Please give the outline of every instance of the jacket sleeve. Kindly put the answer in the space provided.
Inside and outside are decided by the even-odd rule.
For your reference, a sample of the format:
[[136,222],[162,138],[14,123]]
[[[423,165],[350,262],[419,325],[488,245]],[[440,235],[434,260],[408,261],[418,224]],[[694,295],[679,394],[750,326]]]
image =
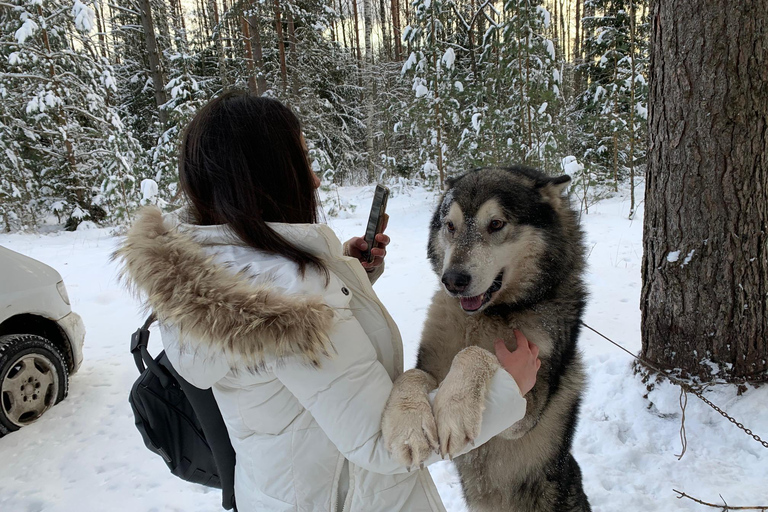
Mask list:
[[[385,448],[380,427],[383,411],[393,385],[389,375],[378,359],[374,347],[360,324],[348,309],[349,298],[334,290],[343,286],[335,275],[324,295],[329,304],[337,308],[338,317],[329,335],[336,351],[333,357],[324,360],[320,368],[311,368],[297,360],[286,360],[274,365],[275,375],[311,414],[325,433],[347,459],[359,466],[376,473],[393,474],[407,471]],[[489,391],[480,434],[474,443],[476,447],[521,420],[525,413],[525,403],[513,378],[501,368],[493,378]],[[429,465],[441,459],[436,453],[424,462]],[[473,448],[468,445],[464,453]]]

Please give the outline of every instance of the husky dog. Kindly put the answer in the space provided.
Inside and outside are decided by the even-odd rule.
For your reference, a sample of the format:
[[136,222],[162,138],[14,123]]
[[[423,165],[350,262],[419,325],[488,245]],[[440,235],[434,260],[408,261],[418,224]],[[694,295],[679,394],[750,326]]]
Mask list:
[[[534,388],[526,395],[527,407],[525,418],[480,447],[454,459],[470,512],[583,512],[592,510],[583,489],[580,468],[570,452],[586,377],[577,344],[586,295],[582,278],[585,262],[582,234],[564,191],[571,178],[567,176],[551,178],[533,169],[518,166],[510,168],[481,168],[451,180],[431,221],[428,257],[444,288],[433,297],[422,336],[416,367],[397,378],[381,424],[388,447],[405,465],[419,465],[436,445],[428,425],[436,425],[441,454],[455,456],[479,434],[485,391],[498,364],[493,352],[494,339],[502,337],[511,351],[516,347],[514,329],[518,329],[540,349],[541,365]],[[417,407],[439,383],[433,407]],[[434,420],[424,416],[434,413]]]

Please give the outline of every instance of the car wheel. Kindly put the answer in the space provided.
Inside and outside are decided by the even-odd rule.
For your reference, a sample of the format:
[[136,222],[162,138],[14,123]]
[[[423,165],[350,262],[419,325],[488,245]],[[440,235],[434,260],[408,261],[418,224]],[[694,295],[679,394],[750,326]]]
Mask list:
[[68,390],[68,370],[60,351],[48,340],[40,336],[25,334],[0,336],[0,436],[25,426],[37,420],[49,409],[65,397]]

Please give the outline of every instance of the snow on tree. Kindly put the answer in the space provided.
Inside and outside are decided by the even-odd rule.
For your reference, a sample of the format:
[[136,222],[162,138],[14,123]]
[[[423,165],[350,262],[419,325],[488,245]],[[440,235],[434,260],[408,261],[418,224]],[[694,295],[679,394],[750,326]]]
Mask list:
[[78,1],[73,4],[59,0],[14,0],[13,7],[0,10],[0,24],[4,29],[0,35],[1,86],[4,93],[0,97],[0,114],[9,142],[4,143],[4,156],[0,163],[3,189],[0,193],[13,199],[2,208],[6,229],[32,225],[53,212],[52,205],[57,204],[56,215],[68,218],[68,225],[74,227],[82,219],[118,221],[135,200],[134,162],[141,156],[141,149],[123,123],[113,99],[117,89],[112,66],[96,53],[91,35],[94,13],[91,7]]
[[307,141],[312,165],[326,186],[402,180],[438,185],[446,177],[480,165],[528,164],[550,173],[561,172],[561,159],[572,154],[584,167],[584,179],[607,182],[641,169],[645,154],[647,38],[646,5],[635,6],[636,32],[633,46],[630,0],[587,0],[574,42],[561,4],[539,0],[476,2],[448,0],[385,1],[297,0],[192,0],[16,0],[0,4],[0,219],[5,230],[29,227],[53,220],[120,222],[143,199],[138,187],[142,179],[152,179],[159,185],[156,197],[172,207],[181,199],[176,181],[180,138],[190,119],[203,104],[228,89],[246,89],[284,101],[299,115]]
[[[614,186],[628,174],[632,162],[644,162],[644,145],[631,142],[645,140],[646,134],[647,101],[648,89],[646,81],[648,57],[647,32],[647,23],[639,18],[635,9],[630,10],[630,0],[586,0],[585,9],[596,14],[584,19],[585,32],[590,34],[584,41],[585,62],[580,65],[582,75],[588,78],[588,85],[580,97],[581,123],[585,137],[581,140],[583,157],[588,166],[594,170],[599,181],[613,182]],[[635,25],[638,29],[637,44],[632,45],[630,12],[635,15]]]

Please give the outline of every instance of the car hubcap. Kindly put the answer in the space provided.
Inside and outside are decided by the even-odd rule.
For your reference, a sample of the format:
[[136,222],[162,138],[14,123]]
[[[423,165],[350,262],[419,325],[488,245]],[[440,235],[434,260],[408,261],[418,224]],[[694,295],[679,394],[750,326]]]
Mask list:
[[59,387],[58,375],[52,362],[42,354],[27,354],[18,358],[11,366],[3,377],[0,401],[4,415],[10,422],[19,427],[27,425],[35,421],[55,403]]

